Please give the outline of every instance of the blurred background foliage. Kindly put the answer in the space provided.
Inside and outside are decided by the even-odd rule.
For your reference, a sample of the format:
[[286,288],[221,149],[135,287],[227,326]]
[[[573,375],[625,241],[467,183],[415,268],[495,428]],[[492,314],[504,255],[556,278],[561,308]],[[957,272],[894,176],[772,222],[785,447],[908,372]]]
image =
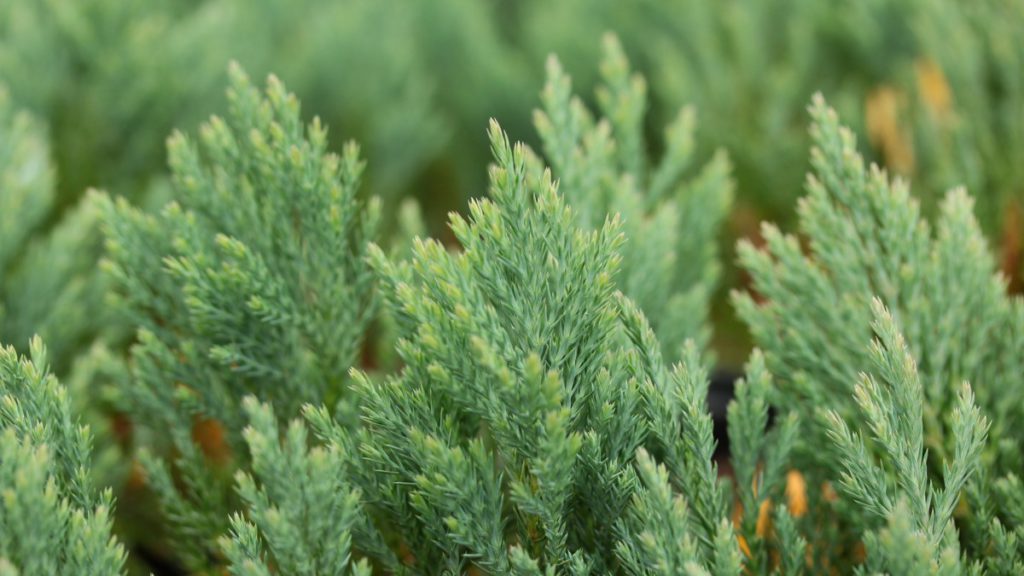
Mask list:
[[[734,165],[737,201],[726,227],[724,288],[744,282],[732,266],[734,238],[758,236],[758,222],[771,219],[788,228],[806,170],[806,104],[819,89],[857,131],[873,160],[910,179],[928,211],[946,188],[963,183],[978,200],[978,214],[991,238],[1001,246],[1005,270],[1016,279],[1021,249],[1021,203],[1024,193],[1024,4],[1011,0],[721,0],[565,0],[561,1],[395,0],[7,0],[0,5],[0,78],[13,108],[29,113],[44,129],[52,170],[52,199],[23,242],[69,244],[80,253],[79,267],[96,257],[95,241],[82,229],[50,240],[39,238],[71,217],[76,228],[96,226],[80,199],[94,186],[146,206],[161,205],[168,195],[165,140],[175,126],[189,132],[211,112],[226,108],[222,90],[228,62],[236,59],[256,78],[273,71],[301,98],[305,116],[318,115],[331,129],[334,148],[351,138],[361,142],[368,163],[366,191],[384,199],[385,226],[394,229],[403,197],[419,199],[428,233],[444,236],[444,215],[484,192],[488,149],[485,130],[488,117],[498,118],[513,137],[540,147],[530,114],[538,106],[546,55],[557,53],[577,92],[593,103],[601,35],[616,33],[635,68],[649,79],[648,142],[654,154],[661,141],[655,127],[666,125],[684,104],[698,111],[697,148],[702,157],[725,147]],[[734,366],[746,354],[745,338],[723,310],[718,312],[715,342],[722,362]],[[70,366],[71,344],[66,353],[57,348],[56,366]],[[21,290],[5,278],[3,292],[8,299]]]

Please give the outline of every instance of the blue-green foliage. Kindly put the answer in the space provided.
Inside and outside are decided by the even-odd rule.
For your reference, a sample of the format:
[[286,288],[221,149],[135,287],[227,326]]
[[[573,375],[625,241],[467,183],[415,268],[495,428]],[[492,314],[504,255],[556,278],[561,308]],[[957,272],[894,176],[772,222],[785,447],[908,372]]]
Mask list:
[[618,282],[624,293],[637,302],[653,323],[667,355],[676,359],[684,339],[691,338],[705,345],[711,332],[706,320],[719,273],[717,254],[718,229],[733,200],[730,167],[724,152],[718,154],[692,178],[683,180],[695,157],[694,110],[685,107],[665,130],[664,155],[659,163],[652,162],[646,150],[644,123],[648,102],[644,77],[633,74],[616,37],[606,36],[601,70],[602,82],[596,94],[604,117],[595,119],[580,99],[572,96],[570,81],[554,58],[548,61],[548,80],[542,95],[543,109],[535,113],[535,122],[561,193],[574,210],[581,227],[598,228],[609,214],[619,214],[623,221],[622,268]]
[[[961,188],[948,193],[933,233],[903,181],[891,179],[877,167],[866,168],[850,131],[840,126],[837,115],[818,96],[811,106],[814,172],[808,179],[808,193],[799,206],[800,222],[809,250],[768,224],[764,229],[765,250],[742,244],[739,258],[752,275],[760,303],[750,294],[735,295],[738,311],[767,355],[770,369],[781,375],[779,404],[792,412],[821,416],[804,418],[807,441],[798,464],[815,482],[834,481],[857,506],[824,502],[837,513],[826,525],[847,523],[855,531],[866,531],[894,521],[884,538],[872,536],[876,547],[891,538],[906,537],[903,519],[894,519],[898,505],[910,518],[910,529],[942,570],[960,571],[956,526],[950,522],[968,481],[980,483],[968,492],[977,516],[964,523],[973,527],[969,547],[986,563],[1005,551],[997,540],[1003,522],[1018,523],[983,504],[992,488],[983,480],[987,474],[1017,473],[1019,458],[1007,455],[1019,442],[1019,404],[1008,399],[1020,397],[1021,300],[1010,295],[971,211],[971,200]],[[871,347],[863,345],[874,336],[879,341]],[[986,473],[982,462],[996,464]],[[820,450],[830,442],[836,450]]]
[[113,500],[109,490],[100,492],[91,484],[90,473],[91,436],[88,429],[78,424],[67,392],[48,371],[46,350],[37,338],[31,345],[31,358],[22,358],[9,346],[0,351],[0,496],[0,573],[25,575],[48,574],[69,576],[82,574],[115,575],[121,573],[126,554],[111,534]]
[[53,218],[56,180],[45,128],[39,118],[15,106],[5,89],[0,86],[0,339],[24,347],[34,334],[42,335],[47,340],[54,368],[65,374],[75,357],[99,334],[110,331],[109,316],[100,308],[104,287],[95,271],[94,262],[101,249],[96,206],[91,199],[85,199],[61,218],[48,230],[44,230],[46,223]]
[[651,109],[656,125],[670,121],[682,101],[697,106],[704,120],[696,145],[704,153],[725,146],[735,163],[739,198],[776,219],[789,216],[805,164],[804,102],[813,90],[824,90],[861,134],[872,133],[866,111],[876,93],[894,94],[891,138],[874,134],[871,153],[919,183],[919,196],[931,200],[955,184],[966,183],[977,197],[984,229],[998,232],[1006,204],[1020,201],[1018,161],[1023,145],[1022,85],[1017,75],[1024,48],[1018,33],[1024,14],[1018,3],[992,0],[964,4],[956,0],[842,0],[826,6],[812,0],[685,0],[679,3],[595,1],[489,3],[472,0],[429,0],[398,10],[394,1],[275,0],[256,3],[239,0],[205,0],[128,3],[117,0],[8,0],[0,9],[0,75],[10,86],[18,103],[49,120],[61,179],[60,208],[92,185],[137,199],[162,172],[160,139],[174,126],[192,127],[202,114],[219,107],[220,71],[232,57],[259,74],[275,71],[330,125],[361,141],[374,163],[369,178],[372,189],[388,199],[415,192],[451,207],[477,190],[486,145],[478,127],[489,115],[500,117],[514,134],[526,132],[533,94],[543,80],[539,64],[548,53],[558,53],[587,93],[600,79],[589,71],[597,57],[597,39],[608,30],[618,33],[627,51],[651,80]]
[[17,110],[11,101],[7,89],[0,90],[0,192],[0,271],[6,271],[19,254],[19,250],[46,216],[54,193],[54,174],[49,161],[48,141],[39,120],[26,112]]
[[[152,452],[143,459],[152,488],[158,493],[191,564],[204,566],[233,506],[229,471],[247,461],[241,433],[245,420],[240,400],[249,393],[273,403],[283,419],[295,415],[304,402],[321,402],[342,393],[348,368],[357,358],[365,329],[373,312],[373,280],[363,256],[378,221],[378,206],[355,198],[362,166],[356,145],[348,145],[341,157],[327,152],[327,131],[316,119],[306,128],[300,119],[298,101],[272,76],[262,96],[238,67],[232,67],[228,119],[212,118],[200,131],[197,144],[178,133],[171,137],[168,148],[177,200],[155,216],[138,210],[122,200],[104,200],[108,255],[106,267],[117,290],[118,301],[139,328],[137,345],[133,349],[133,377],[120,395],[140,426],[138,442]],[[170,450],[185,490],[176,490],[169,466],[159,458]]]
[[[124,413],[145,484],[157,503],[148,546],[196,574],[1021,574],[1024,541],[1024,302],[1007,294],[1019,260],[1024,12],[1016,2],[685,0],[681,4],[430,0],[398,10],[387,0],[9,0],[0,4],[0,340],[23,346],[38,332],[49,344],[53,368],[72,388],[58,386],[37,339],[28,360],[0,351],[0,574],[120,574],[125,552],[110,536],[112,496],[91,486],[109,477],[111,450],[92,463],[90,434],[79,419],[106,437],[109,422],[95,411],[97,400]],[[742,234],[765,212],[785,219],[813,142],[798,237],[763,228],[763,246],[741,243],[739,260],[753,281],[734,301],[762,352],[753,352],[728,410],[729,480],[720,479],[708,408],[709,307],[719,275],[717,231],[729,217],[734,179],[742,202],[730,224]],[[355,144],[332,153],[322,121],[305,122],[296,99],[273,76],[262,94],[236,66],[224,118],[213,117],[191,138],[175,133],[169,141],[170,178],[161,171],[161,138],[175,125],[190,133],[198,112],[221,109],[217,88],[227,59],[278,72],[332,126],[361,139],[376,168],[365,175]],[[560,62],[550,58],[541,108],[533,117],[541,156],[491,127],[490,197],[451,217],[449,242],[410,239],[438,228],[431,218],[475,191],[488,150],[481,122],[498,115],[515,134],[529,133],[528,105],[542,79],[539,62],[554,46],[574,74],[578,98]],[[801,111],[811,90],[824,90],[891,172],[913,177],[921,206],[904,182],[866,164],[837,115],[816,98],[811,132]],[[356,193],[364,178],[399,228],[388,254],[370,244],[376,238],[381,208]],[[997,259],[981,231],[1006,233],[1005,253]],[[607,29],[602,66],[589,75],[597,36]],[[389,302],[371,337],[377,283]],[[424,221],[403,191],[429,196]],[[108,276],[95,267],[105,224]],[[148,210],[158,196],[174,198],[161,212]],[[120,311],[136,338],[107,312]]]
[[249,396],[243,403],[251,422],[243,432],[252,458],[252,475],[241,472],[236,477],[238,492],[247,506],[247,517],[233,516],[231,537],[223,540],[226,558],[231,562],[230,572],[237,576],[269,575],[276,572],[301,576],[354,575],[369,576],[371,572],[365,560],[356,564],[352,559],[352,530],[356,523],[364,522],[359,490],[348,488],[345,479],[345,459],[336,446],[309,448],[306,429],[300,421],[292,421],[283,433],[271,408]]
[[[346,460],[345,476],[361,491],[373,529],[352,528],[353,546],[390,573],[461,573],[473,567],[491,574],[608,573],[675,574],[685,565],[697,573],[740,574],[744,561],[728,515],[727,493],[717,479],[711,418],[705,407],[708,381],[695,344],[686,345],[681,364],[670,370],[662,359],[661,346],[638,306],[614,289],[623,239],[615,216],[595,228],[582,227],[538,158],[524,145],[512,145],[495,123],[490,132],[494,157],[489,198],[472,202],[468,218],[452,214],[451,228],[462,249],[453,253],[434,240],[417,241],[409,261],[393,261],[376,248],[370,253],[403,334],[398,350],[405,366],[399,375],[377,381],[359,373],[354,390],[362,426],[354,430],[333,422],[326,410],[314,409],[307,414],[318,434]],[[659,561],[660,550],[680,545],[674,560]],[[754,466],[768,465],[774,478],[778,462],[755,458]],[[765,420],[751,422],[749,432],[764,435]],[[757,364],[750,377],[761,384],[764,378]],[[667,501],[675,502],[670,523],[665,519]]]

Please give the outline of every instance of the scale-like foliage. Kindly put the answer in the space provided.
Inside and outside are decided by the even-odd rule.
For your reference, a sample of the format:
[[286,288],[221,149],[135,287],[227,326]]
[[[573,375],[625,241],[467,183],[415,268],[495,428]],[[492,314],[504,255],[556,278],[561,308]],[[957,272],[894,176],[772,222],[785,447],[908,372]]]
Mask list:
[[769,224],[764,229],[765,251],[743,242],[740,247],[740,260],[751,274],[762,303],[745,293],[735,297],[739,313],[749,325],[756,341],[766,352],[773,372],[786,376],[787,403],[835,406],[845,418],[854,418],[853,394],[859,372],[871,365],[871,350],[863,345],[872,335],[871,301],[875,296],[892,312],[921,371],[927,441],[944,455],[950,448],[943,419],[955,403],[963,380],[976,383],[980,404],[1000,415],[1012,410],[994,393],[1018,395],[1015,339],[1020,305],[1008,297],[986,243],[970,214],[971,201],[961,189],[947,196],[934,236],[903,181],[891,181],[878,168],[867,169],[856,150],[852,133],[839,126],[837,116],[817,97],[811,109],[814,120],[812,162],[815,172],[808,180],[808,194],[800,203],[801,230],[806,236],[809,250],[805,253],[796,237],[786,236]]
[[[522,145],[512,146],[495,123],[490,132],[494,157],[490,198],[471,203],[468,219],[452,214],[451,227],[463,250],[454,254],[435,241],[417,241],[409,261],[391,261],[377,248],[371,254],[404,335],[398,349],[405,366],[400,375],[379,382],[359,373],[355,390],[362,426],[356,431],[334,423],[324,409],[307,413],[319,435],[346,460],[346,475],[363,494],[367,512],[377,530],[353,530],[353,546],[391,573],[460,573],[472,568],[498,574],[674,573],[685,565],[696,574],[741,574],[745,560],[729,520],[728,503],[713,460],[712,420],[705,406],[708,382],[696,345],[685,346],[682,363],[670,370],[662,359],[661,346],[637,305],[614,289],[623,240],[616,216],[593,229],[582,225],[536,157]],[[778,462],[755,457],[754,466],[771,468],[767,475],[776,478]],[[765,419],[755,419],[740,428],[764,435]],[[754,363],[750,380],[764,385],[763,366]],[[399,548],[381,548],[390,535]],[[657,558],[662,548],[673,550],[671,558]]]
[[121,573],[125,558],[124,551],[111,534],[113,500],[109,491],[100,493],[91,484],[89,474],[91,439],[88,429],[79,425],[73,414],[68,393],[48,371],[46,351],[39,339],[31,343],[31,358],[20,358],[14,348],[4,347],[0,354],[0,497],[0,573],[26,576],[47,574],[72,576],[81,574],[114,575]]
[[[0,573],[119,574],[125,557],[110,535],[111,495],[94,490],[89,435],[80,424],[97,380],[119,383],[111,399],[132,421],[123,436],[141,448],[142,479],[157,499],[163,550],[187,571],[243,575],[500,573],[505,574],[753,575],[849,572],[904,574],[1020,574],[1024,536],[1024,429],[1015,424],[1024,416],[1024,303],[1010,296],[964,191],[950,192],[930,224],[904,183],[864,164],[851,135],[819,98],[811,105],[812,175],[799,209],[800,237],[765,227],[763,248],[739,247],[754,289],[734,299],[757,344],[728,411],[729,480],[719,478],[706,375],[709,302],[719,275],[715,235],[732,204],[732,168],[722,152],[696,170],[693,164],[716,144],[730,144],[740,181],[764,209],[789,196],[803,147],[798,110],[810,86],[837,87],[842,110],[866,108],[866,134],[888,166],[930,189],[955,178],[984,183],[981,222],[1017,190],[1021,87],[1014,75],[1023,44],[1007,35],[1024,12],[995,3],[839,2],[842,22],[813,1],[685,2],[685,9],[588,3],[587,21],[564,27],[557,7],[531,1],[501,12],[464,0],[433,0],[400,17],[379,1],[249,3],[233,0],[143,5],[107,0],[11,0],[0,7],[0,72],[32,119],[0,96],[0,339],[23,343],[38,331],[50,342],[55,371],[72,375],[74,403],[47,373],[41,346],[32,344],[32,362],[0,352]],[[68,211],[84,184],[111,184],[116,193],[150,190],[160,143],[150,138],[206,99],[211,73],[229,51],[262,69],[277,61],[292,85],[381,157],[370,182],[376,191],[400,191],[421,172],[440,175],[449,200],[460,196],[485,148],[471,137],[444,152],[441,146],[490,109],[505,114],[529,76],[517,52],[545,49],[554,22],[573,42],[614,17],[633,55],[667,82],[651,98],[614,36],[607,37],[597,83],[595,113],[576,97],[558,61],[552,59],[535,124],[547,163],[491,126],[491,195],[450,220],[456,247],[419,239],[386,254],[372,246],[380,208],[356,197],[363,167],[353,144],[332,156],[320,121],[304,126],[296,100],[272,77],[263,95],[233,66],[227,119],[212,118],[193,142],[178,133],[169,142],[173,202],[157,215],[96,193]],[[97,297],[107,287],[94,276],[100,219],[105,222],[113,300],[139,330],[129,361]],[[360,363],[379,279],[390,303],[373,347]],[[714,129],[696,134],[693,110],[676,111],[673,93],[698,104]],[[403,239],[427,228],[405,209],[396,217]],[[1012,274],[1020,247],[1010,225],[1002,265]],[[648,142],[648,111],[654,124],[673,116],[661,142]],[[340,55],[348,81],[322,73]],[[525,106],[509,119],[525,131]],[[303,408],[314,437],[294,418]]]
[[344,479],[344,458],[333,448],[308,448],[306,429],[300,421],[293,421],[282,436],[272,409],[250,397],[242,403],[251,423],[243,433],[251,454],[253,476],[241,471],[236,478],[238,490],[247,507],[249,517],[233,516],[231,537],[222,541],[226,556],[231,562],[231,573],[237,576],[269,575],[275,572],[299,576],[357,575],[370,576],[369,564],[351,562],[352,525],[363,521],[359,490],[347,489]]
[[146,214],[123,201],[105,201],[109,271],[121,302],[140,331],[133,352],[133,380],[122,393],[139,426],[141,443],[160,455],[171,445],[184,490],[177,490],[169,468],[153,455],[144,458],[148,478],[178,530],[179,540],[194,565],[204,564],[231,511],[230,469],[246,459],[240,432],[246,423],[240,400],[249,393],[274,404],[281,418],[294,416],[303,402],[321,402],[342,393],[347,370],[357,357],[365,328],[373,312],[371,273],[363,259],[367,239],[373,236],[378,216],[376,203],[365,204],[356,197],[362,165],[355,145],[348,145],[341,157],[327,152],[327,130],[315,119],[306,129],[300,119],[298,100],[271,76],[264,97],[238,67],[232,67],[228,120],[215,117],[202,127],[197,145],[179,133],[171,137],[168,148],[177,200],[157,215]]
[[625,237],[619,285],[624,293],[637,302],[651,320],[669,358],[677,358],[683,341],[689,338],[705,344],[711,332],[706,317],[718,278],[717,241],[719,227],[731,204],[732,190],[729,161],[721,151],[693,177],[684,179],[695,159],[695,112],[685,107],[665,130],[664,157],[655,165],[647,153],[644,121],[647,108],[647,88],[643,77],[632,73],[618,40],[612,35],[605,36],[601,75],[603,82],[598,88],[597,97],[603,117],[596,120],[580,99],[572,96],[570,80],[554,57],[549,60],[542,110],[535,113],[535,122],[561,191],[584,228],[599,228],[608,214],[620,214]]
[[[114,334],[113,315],[107,313],[101,305],[105,288],[95,267],[101,248],[97,206],[91,198],[82,201],[59,218],[54,217],[55,174],[45,125],[35,116],[15,108],[5,90],[0,86],[0,341],[16,344],[23,352],[33,337],[39,335],[47,341],[49,364],[44,368],[53,370],[69,381],[75,366],[96,338]],[[97,386],[79,375],[73,377],[76,383],[70,391],[78,415],[95,424],[105,456],[111,455],[108,429],[97,408],[102,404]],[[46,463],[40,463],[35,472],[48,475],[53,467],[63,466],[63,454],[52,455],[55,446],[35,444],[12,448],[12,458],[20,458],[28,451],[52,451]],[[96,479],[107,479],[116,468],[112,459],[104,458],[103,464],[88,471]]]
[[[834,443],[842,471],[839,480],[844,492],[862,508],[861,525],[871,526],[883,519],[896,520],[895,515],[902,516],[887,536],[885,531],[878,537],[883,544],[887,538],[898,537],[904,521],[908,519],[913,536],[924,540],[914,549],[918,552],[929,552],[928,557],[942,570],[959,574],[958,534],[952,522],[953,514],[967,481],[980,468],[980,455],[988,425],[975,405],[970,387],[965,383],[950,417],[954,448],[943,469],[941,489],[929,479],[924,445],[922,384],[914,362],[892,317],[877,300],[873,303],[874,329],[879,338],[870,349],[872,364],[871,374],[862,374],[855,390],[855,399],[871,434],[853,432],[836,411],[830,412],[828,430]],[[880,464],[873,459],[866,444],[868,435],[882,454]],[[902,560],[914,562],[914,553],[907,553]]]
[[[1007,457],[1007,444],[1020,445],[1019,418],[1021,391],[1021,301],[1010,298],[971,211],[971,200],[962,189],[948,194],[933,233],[903,181],[891,179],[877,167],[866,168],[850,132],[839,125],[837,115],[817,96],[811,106],[814,174],[808,178],[808,193],[798,208],[806,245],[769,225],[764,228],[765,247],[762,251],[745,242],[740,247],[740,260],[752,276],[760,301],[750,294],[736,294],[736,304],[775,373],[784,376],[776,402],[783,410],[807,414],[828,410],[827,418],[807,420],[808,439],[801,465],[808,468],[815,482],[840,479],[844,494],[859,504],[857,510],[833,503],[855,530],[865,530],[891,518],[899,501],[910,514],[911,528],[938,557],[951,544],[956,551],[956,529],[949,523],[970,475],[980,473],[987,418],[992,424],[986,458],[997,462],[996,473],[1019,470],[1016,456]],[[994,525],[982,506],[978,511],[983,541],[993,538]],[[822,444],[834,441],[837,450],[822,451]],[[990,544],[972,541],[978,554]],[[869,348],[863,344],[876,335],[879,342]]]

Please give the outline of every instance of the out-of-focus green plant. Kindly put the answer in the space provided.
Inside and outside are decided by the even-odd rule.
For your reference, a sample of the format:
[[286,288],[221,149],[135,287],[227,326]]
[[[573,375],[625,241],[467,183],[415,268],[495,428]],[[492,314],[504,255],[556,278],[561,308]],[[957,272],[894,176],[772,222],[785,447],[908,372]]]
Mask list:
[[14,108],[5,89],[0,94],[0,166],[0,234],[0,270],[6,270],[20,255],[24,245],[47,214],[53,197],[54,174],[50,164],[47,138],[37,118]]
[[580,74],[596,54],[583,39],[614,29],[631,55],[653,80],[656,118],[666,119],[678,101],[696,105],[705,120],[698,142],[704,150],[723,145],[735,161],[739,195],[744,203],[770,217],[787,219],[805,164],[806,135],[803,129],[803,105],[814,91],[822,91],[867,140],[872,155],[893,171],[912,178],[929,208],[936,206],[943,192],[954,185],[968,185],[978,200],[980,221],[990,235],[1016,225],[1003,219],[1007,203],[1024,200],[1018,161],[1022,148],[1022,80],[1019,72],[1024,43],[1015,32],[1024,22],[1024,11],[1017,3],[991,0],[966,4],[954,1],[885,0],[873,2],[842,1],[826,4],[805,0],[691,0],[670,4],[643,0],[634,2],[563,2],[554,8],[542,2],[524,3],[517,12],[524,22],[521,44],[526,51],[555,51],[587,86],[598,79]]
[[441,195],[453,186],[466,198],[483,179],[478,170],[484,139],[477,127],[489,116],[503,117],[515,132],[526,126],[529,98],[542,79],[537,66],[549,52],[557,52],[585,94],[600,81],[589,69],[597,57],[596,40],[607,31],[615,31],[636,62],[653,80],[653,124],[666,124],[682,101],[698,106],[706,122],[697,142],[704,151],[725,145],[735,158],[741,197],[779,217],[788,211],[804,161],[803,104],[813,91],[823,91],[862,133],[873,132],[872,148],[891,167],[928,182],[922,193],[964,182],[982,198],[1016,194],[1018,174],[1005,162],[1020,146],[1020,82],[1016,72],[1022,49],[1015,31],[1024,18],[1020,6],[1003,0],[972,2],[910,0],[842,1],[829,6],[807,0],[687,0],[677,5],[652,1],[489,4],[468,0],[434,0],[401,7],[395,1],[370,2],[198,0],[127,3],[110,0],[10,0],[0,10],[0,76],[11,86],[18,102],[49,120],[58,152],[62,198],[73,197],[92,184],[133,196],[137,177],[150,176],[163,168],[157,139],[175,125],[190,124],[217,104],[220,71],[232,57],[256,73],[276,72],[331,125],[360,140],[381,166],[369,174],[371,186],[389,198],[428,178]]
[[1019,3],[991,0],[973,3],[944,2],[941,10],[924,10],[913,25],[923,49],[912,71],[906,70],[901,77],[913,84],[904,88],[916,101],[911,113],[914,146],[919,160],[913,178],[924,183],[933,191],[941,191],[956,185],[966,185],[976,198],[978,219],[985,231],[1002,233],[1003,270],[1015,276],[1011,280],[1018,286],[1022,243],[1020,232],[1024,214],[1024,167],[1018,159],[1024,155],[1024,77],[1020,72],[1024,63],[1024,39],[1018,32],[1024,22],[1024,8]]
[[51,361],[55,370],[63,374],[97,335],[110,329],[109,316],[102,305],[105,288],[95,269],[95,260],[101,250],[96,205],[86,197],[47,231],[44,224],[54,217],[55,176],[44,126],[37,117],[14,106],[6,91],[0,90],[0,338],[23,348],[34,334],[48,338]]
[[372,162],[366,186],[390,207],[409,194],[422,199],[429,231],[441,232],[443,216],[483,188],[486,141],[480,127],[488,117],[500,117],[512,133],[527,135],[531,97],[543,82],[540,65],[549,53],[557,53],[584,95],[602,81],[592,70],[600,35],[614,31],[639,70],[652,79],[649,121],[644,123],[644,145],[655,151],[666,147],[650,127],[668,125],[682,102],[701,110],[704,128],[694,136],[698,153],[727,148],[734,163],[739,209],[733,217],[734,234],[756,234],[755,220],[767,216],[787,226],[806,161],[802,106],[815,90],[825,93],[870,147],[866,153],[914,181],[929,213],[947,187],[964,183],[974,192],[983,229],[993,237],[1005,234],[1006,270],[1017,271],[1022,242],[1014,232],[1022,193],[1020,165],[1024,97],[1018,71],[1024,48],[1015,31],[1024,23],[1024,9],[1006,0],[984,0],[966,5],[955,0],[842,0],[827,6],[810,0],[686,0],[675,4],[649,0],[489,3],[472,0],[428,0],[411,6],[391,0],[354,2],[205,0],[127,3],[114,0],[10,0],[0,7],[0,79],[10,85],[17,103],[41,116],[50,127],[58,176],[60,211],[92,185],[138,200],[164,172],[160,139],[174,127],[192,128],[206,111],[219,109],[220,71],[234,58],[256,74],[277,73],[329,125],[360,141]]
[[[15,108],[7,92],[0,86],[0,339],[25,352],[32,337],[39,335],[49,340],[47,370],[53,370],[65,379],[77,416],[91,425],[97,446],[97,458],[91,467],[97,482],[114,482],[126,468],[117,458],[115,439],[106,415],[110,411],[106,391],[112,372],[119,370],[120,358],[104,353],[104,341],[117,342],[122,331],[104,302],[106,286],[94,265],[102,249],[97,206],[92,196],[85,198],[62,216],[55,216],[55,176],[44,125],[36,116]],[[53,227],[45,227],[50,220],[57,220]]]
[[484,179],[473,168],[482,162],[486,141],[478,128],[489,115],[518,113],[526,124],[527,101],[515,94],[526,66],[502,41],[495,15],[486,5],[464,0],[438,0],[411,6],[363,0],[338,4],[321,0],[250,2],[238,0],[161,1],[152,3],[127,3],[114,0],[12,0],[0,8],[0,78],[12,86],[15,101],[49,121],[59,171],[60,207],[68,204],[89,185],[137,199],[163,170],[162,138],[176,126],[189,128],[210,110],[220,109],[220,76],[230,60],[237,60],[257,74],[278,73],[331,125],[360,140],[369,154],[383,163],[368,174],[369,184],[384,198],[394,201],[428,173],[439,179],[431,189],[449,207],[460,201],[459,195]]

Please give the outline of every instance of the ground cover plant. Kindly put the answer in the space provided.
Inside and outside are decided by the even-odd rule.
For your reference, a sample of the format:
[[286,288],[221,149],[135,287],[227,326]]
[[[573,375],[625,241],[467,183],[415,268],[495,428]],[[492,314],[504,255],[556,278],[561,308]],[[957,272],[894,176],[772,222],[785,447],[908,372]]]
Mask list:
[[[1021,44],[1010,30],[1024,15],[1009,3],[836,2],[842,21],[803,0],[635,5],[492,6],[463,0],[431,0],[414,10],[421,20],[393,17],[384,2],[262,4],[217,0],[152,4],[11,0],[0,12],[0,273],[0,574],[278,574],[967,575],[1024,574],[1024,435],[1024,301],[1017,295],[1019,150]],[[349,68],[319,76],[334,49]],[[290,37],[308,31],[276,53],[258,39]],[[785,35],[775,35],[781,7],[791,15]],[[581,16],[574,26],[552,26],[559,13]],[[714,405],[729,379],[727,407]],[[362,29],[380,23],[375,43]],[[439,66],[442,51],[458,65]]]

